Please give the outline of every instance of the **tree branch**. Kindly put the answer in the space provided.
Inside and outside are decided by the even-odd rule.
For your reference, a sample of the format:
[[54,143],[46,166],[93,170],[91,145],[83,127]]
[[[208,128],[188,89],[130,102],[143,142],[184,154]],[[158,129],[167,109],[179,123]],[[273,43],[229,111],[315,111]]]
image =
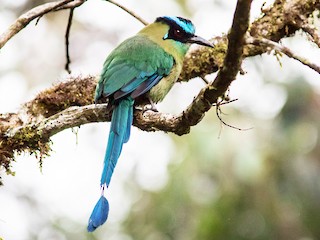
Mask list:
[[299,56],[293,52],[293,51],[288,48],[277,43],[267,39],[248,37],[246,40],[247,44],[251,44],[261,46],[261,45],[265,45],[270,48],[283,53],[289,57],[294,59],[309,67],[314,70],[320,74],[320,66],[310,62],[310,61],[303,57]]
[[[290,1],[278,0],[269,8],[264,10],[264,15],[252,23],[249,29],[249,16],[251,0],[238,0],[232,26],[228,35],[215,38],[215,48],[211,49],[200,47],[188,53],[185,60],[183,70],[178,81],[187,81],[195,77],[201,77],[220,70],[215,80],[202,89],[189,106],[182,113],[175,115],[149,111],[135,110],[134,125],[145,131],[160,131],[171,132],[180,135],[190,132],[190,127],[200,122],[204,115],[225,92],[238,73],[243,58],[268,52],[271,46],[261,42],[255,45],[245,43],[245,37],[248,30],[255,39],[267,39],[277,42],[284,37],[290,36],[301,26],[293,23],[298,19],[309,18],[313,11],[320,6],[319,0],[312,0]],[[10,163],[14,158],[14,154],[26,151],[33,153],[47,154],[50,149],[49,138],[53,135],[65,129],[92,122],[110,121],[110,112],[107,104],[93,105],[93,95],[97,80],[95,76],[77,76],[66,80],[42,92],[31,101],[25,104],[15,113],[0,114],[0,163],[10,174]],[[57,10],[74,7],[74,3],[81,4],[85,1],[60,1],[61,6],[52,8]],[[4,40],[0,36],[0,41],[5,43],[11,38]],[[293,11],[288,11],[288,3]],[[30,16],[25,23],[31,20]],[[39,16],[46,14],[42,12]]]
[[71,8],[69,14],[67,26],[65,36],[65,42],[66,60],[65,69],[69,74],[71,73],[70,64],[71,63],[69,51],[69,39],[70,33],[73,17],[74,9],[76,8]]
[[311,26],[313,25],[306,23],[302,25],[301,24],[301,29],[308,34],[309,34],[312,40],[312,42],[314,42],[320,49],[320,37],[318,31],[315,26]]
[[135,18],[139,21],[144,25],[146,25],[149,23],[146,21],[141,17],[135,13],[131,10],[127,8],[119,3],[116,2],[112,0],[105,0],[115,5],[123,10]]
[[33,20],[46,14],[52,11],[59,9],[63,6],[74,1],[75,0],[59,0],[61,1],[47,3],[36,7],[27,12],[22,15],[12,24],[9,27],[5,32],[0,35],[0,49],[14,36],[18,33],[24,28]]
[[190,126],[193,126],[200,122],[206,112],[211,108],[212,104],[216,103],[219,97],[223,95],[233,80],[235,80],[236,76],[240,69],[245,41],[245,35],[249,26],[250,9],[252,0],[238,0],[231,29],[227,39],[229,43],[223,65],[213,83],[202,89],[192,103],[182,114],[183,124]]

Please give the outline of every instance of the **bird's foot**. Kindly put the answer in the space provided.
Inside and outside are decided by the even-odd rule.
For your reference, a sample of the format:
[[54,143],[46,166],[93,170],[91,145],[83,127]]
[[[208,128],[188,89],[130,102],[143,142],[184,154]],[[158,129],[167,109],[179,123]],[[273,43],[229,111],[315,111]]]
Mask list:
[[149,105],[147,105],[143,106],[143,111],[146,112],[144,111],[149,111],[150,110],[155,112],[159,112],[155,105],[153,104]]
[[136,109],[144,112],[149,111],[159,112],[155,105],[147,104],[148,105],[136,106],[135,107]]
[[155,112],[159,112],[154,102],[148,97],[147,96],[147,100],[149,101],[149,104],[136,106],[136,109],[143,111],[143,112],[150,111],[150,110]]
[[[149,96],[148,98],[150,105],[145,105],[145,107],[149,107],[150,108],[146,110],[151,110],[155,112],[158,112],[158,109],[157,109],[155,104]],[[151,109],[150,107],[151,104]]]

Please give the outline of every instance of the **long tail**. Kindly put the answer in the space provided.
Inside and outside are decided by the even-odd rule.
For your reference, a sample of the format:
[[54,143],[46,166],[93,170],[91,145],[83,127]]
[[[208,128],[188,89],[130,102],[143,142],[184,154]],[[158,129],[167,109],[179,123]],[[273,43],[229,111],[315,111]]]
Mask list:
[[122,149],[123,144],[129,140],[130,135],[130,131],[133,119],[133,106],[134,100],[130,97],[125,98],[120,100],[120,101],[113,111],[111,122],[111,126],[108,141],[107,147],[104,160],[104,166],[100,183],[102,187],[105,183],[108,186],[110,182],[114,169],[116,165]]
[[91,232],[104,223],[107,219],[109,211],[109,205],[107,200],[104,196],[104,187],[107,186],[108,187],[115,167],[121,152],[123,144],[129,140],[131,127],[133,119],[133,108],[134,100],[130,97],[128,97],[120,100],[113,111],[110,130],[107,147],[104,160],[104,165],[100,182],[102,189],[102,193],[89,219],[87,230]]

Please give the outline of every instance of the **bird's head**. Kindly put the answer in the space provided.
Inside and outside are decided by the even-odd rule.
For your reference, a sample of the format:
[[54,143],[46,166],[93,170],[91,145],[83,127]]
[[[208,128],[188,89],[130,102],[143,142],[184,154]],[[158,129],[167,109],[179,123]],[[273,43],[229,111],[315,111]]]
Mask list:
[[143,28],[138,34],[145,36],[163,48],[167,52],[171,54],[176,58],[178,57],[180,58],[184,57],[191,44],[194,43],[201,45],[211,47],[215,47],[210,42],[199,36],[195,35],[195,28],[192,22],[189,20],[180,17],[162,16],[164,17],[159,17],[152,23]]
[[201,45],[210,47],[214,47],[213,44],[203,38],[196,35],[195,34],[195,28],[193,24],[190,20],[180,17],[162,16],[164,17],[158,17],[155,22],[156,23],[161,23],[165,24],[169,26],[167,33],[163,36],[162,40],[168,40],[170,39],[179,42],[183,44],[190,44],[195,43]]

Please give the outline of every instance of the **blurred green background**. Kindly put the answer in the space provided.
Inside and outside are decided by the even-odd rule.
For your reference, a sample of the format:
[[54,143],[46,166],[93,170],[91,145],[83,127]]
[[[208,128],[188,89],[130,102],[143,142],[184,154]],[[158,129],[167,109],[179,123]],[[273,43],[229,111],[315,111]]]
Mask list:
[[[240,99],[222,107],[222,119],[235,127],[253,129],[240,131],[225,126],[219,121],[213,108],[198,125],[192,128],[190,134],[179,137],[172,134],[156,133],[147,133],[134,129],[130,142],[125,146],[108,193],[111,210],[108,222],[93,234],[86,233],[86,224],[92,207],[99,193],[99,178],[109,124],[90,124],[79,129],[77,139],[70,129],[58,134],[52,138],[53,153],[44,162],[43,173],[39,172],[36,157],[22,154],[13,167],[17,176],[3,176],[5,186],[0,188],[0,235],[4,240],[41,239],[94,239],[127,240],[135,239],[160,240],[218,239],[243,240],[249,239],[312,240],[320,239],[320,80],[319,75],[301,64],[285,57],[280,58],[281,65],[274,55],[264,55],[244,60],[243,67],[247,73],[236,80],[230,88],[230,99]],[[0,53],[0,113],[16,110],[20,104],[34,97],[36,93],[64,78],[64,34],[68,12],[57,12],[41,18],[37,26],[30,25],[4,47]],[[73,74],[98,74],[104,59],[116,44],[135,33],[142,27],[140,23],[121,10],[106,2],[91,0],[76,11],[71,33],[70,46]],[[180,15],[193,19],[199,35],[209,38],[228,31],[236,1],[183,0],[177,1],[135,1],[119,1],[149,21],[160,15]],[[186,107],[204,84],[200,79],[196,79],[186,83],[177,85],[159,107],[161,111],[178,113]],[[4,0],[0,12],[0,27],[1,33],[19,14],[45,1],[20,0],[16,1]],[[316,46],[308,42],[305,34],[298,32],[296,36],[281,42],[303,56],[319,64],[320,52]],[[254,1],[252,16],[253,20],[259,16],[263,1]]]

